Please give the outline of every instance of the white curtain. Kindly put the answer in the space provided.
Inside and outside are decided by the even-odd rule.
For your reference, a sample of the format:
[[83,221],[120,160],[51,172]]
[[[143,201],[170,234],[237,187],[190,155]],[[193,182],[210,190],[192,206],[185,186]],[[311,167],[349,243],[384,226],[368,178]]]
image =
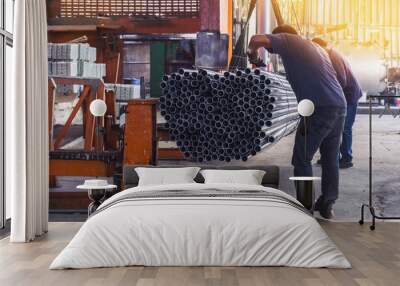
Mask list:
[[26,242],[30,241],[46,232],[48,228],[48,133],[47,124],[48,120],[47,73],[47,33],[46,0],[16,0],[15,4],[14,53],[13,92],[6,100],[7,109],[6,118],[6,187],[11,188],[11,233],[10,242]]

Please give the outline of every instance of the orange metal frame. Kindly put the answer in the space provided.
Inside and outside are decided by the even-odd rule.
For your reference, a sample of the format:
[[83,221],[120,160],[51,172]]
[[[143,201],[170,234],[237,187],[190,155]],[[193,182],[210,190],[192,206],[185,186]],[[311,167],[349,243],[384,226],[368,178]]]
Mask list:
[[91,160],[60,160],[50,160],[49,165],[49,176],[82,176],[93,177],[97,176],[102,177],[109,177],[113,175],[115,168],[115,162],[108,163],[103,161]]
[[[104,82],[100,79],[91,79],[67,77],[53,77],[49,79],[48,95],[49,97],[48,103],[49,101],[49,134],[50,150],[55,150],[59,148],[69,129],[80,108],[82,108],[84,116],[83,115],[84,135],[85,141],[84,146],[84,150],[89,151],[93,149],[95,141],[96,140],[94,135],[95,129],[95,117],[90,113],[89,108],[91,102],[96,99],[101,99],[105,100],[105,89]],[[54,140],[53,137],[53,114],[55,95],[55,90],[58,85],[83,85],[84,88],[80,95],[79,100],[73,109],[61,131]],[[103,146],[103,140],[100,139],[95,148],[102,150]],[[104,119],[101,117],[99,124],[104,127]]]
[[[107,112],[105,116],[107,122],[102,118],[98,120],[98,124],[102,126],[106,125],[105,144],[107,148],[116,150],[116,141],[111,128],[115,118],[114,93],[110,92],[105,93],[105,88],[104,83],[101,79],[85,78],[63,77],[51,77],[48,83],[48,108],[49,118],[48,125],[50,152],[59,148],[80,108],[83,110],[83,122],[85,143],[84,144],[84,150],[90,151],[95,148],[99,151],[103,150],[103,138],[95,138],[95,119],[89,110],[91,102],[96,99],[102,99],[106,101],[107,107]],[[49,167],[50,183],[55,186],[55,176],[112,176],[116,167],[115,162],[106,162],[98,160],[68,160],[57,159],[50,160]],[[83,85],[84,87],[80,95],[77,103],[70,114],[65,124],[55,138],[53,138],[53,117],[55,97],[55,91],[58,85]]]

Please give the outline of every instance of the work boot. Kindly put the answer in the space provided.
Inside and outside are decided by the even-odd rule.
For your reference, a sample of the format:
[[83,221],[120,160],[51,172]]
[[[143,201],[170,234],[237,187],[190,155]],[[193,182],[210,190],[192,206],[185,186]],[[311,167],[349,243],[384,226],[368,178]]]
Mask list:
[[319,209],[319,212],[322,217],[326,219],[332,219],[334,216],[333,207],[333,203],[328,203],[324,205],[324,207]]
[[319,197],[317,201],[315,202],[314,206],[314,210],[319,212],[322,217],[326,219],[332,219],[334,216],[333,208],[334,202],[330,201],[326,202],[323,202],[322,197]]
[[339,168],[341,169],[345,169],[353,167],[354,165],[351,161],[347,161],[341,160],[339,162]]
[[314,204],[314,211],[319,211],[322,206],[322,200],[320,196]]

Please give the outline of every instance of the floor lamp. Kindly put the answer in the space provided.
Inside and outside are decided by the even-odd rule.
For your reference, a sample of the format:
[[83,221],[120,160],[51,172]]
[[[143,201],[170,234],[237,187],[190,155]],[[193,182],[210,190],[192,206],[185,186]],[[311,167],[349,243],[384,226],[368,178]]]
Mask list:
[[[76,186],[79,189],[84,189],[88,191],[88,195],[91,202],[88,207],[88,216],[95,212],[96,210],[104,200],[106,198],[107,190],[116,188],[116,186],[108,184],[107,180],[98,179],[96,176],[96,179],[86,180],[83,185]],[[99,144],[102,132],[101,119],[105,114],[107,110],[107,106],[104,100],[98,99],[94,99],[91,103],[89,108],[90,112],[95,118],[96,142],[96,154],[98,159],[100,151]]]
[[[306,208],[312,213],[314,204],[314,192],[313,181],[319,181],[321,177],[310,177],[306,176],[300,177],[294,176],[296,177],[290,177],[289,179],[295,182],[296,192],[296,196],[297,200],[301,202],[304,206]],[[298,113],[303,117],[304,123],[304,153],[306,159],[307,157],[307,134],[308,136],[307,123],[308,118],[314,113],[315,107],[312,101],[307,99],[299,101],[298,108]]]
[[307,157],[307,131],[308,133],[307,126],[307,118],[311,116],[314,113],[315,107],[312,101],[308,99],[303,99],[305,100],[301,100],[298,105],[298,112],[304,119],[305,145],[305,157]]
[[91,102],[90,106],[90,110],[91,114],[95,117],[95,122],[96,126],[95,131],[96,129],[96,151],[98,155],[99,149],[99,144],[100,136],[102,132],[101,121],[101,119],[105,114],[107,110],[107,106],[104,100],[98,99],[96,99]]

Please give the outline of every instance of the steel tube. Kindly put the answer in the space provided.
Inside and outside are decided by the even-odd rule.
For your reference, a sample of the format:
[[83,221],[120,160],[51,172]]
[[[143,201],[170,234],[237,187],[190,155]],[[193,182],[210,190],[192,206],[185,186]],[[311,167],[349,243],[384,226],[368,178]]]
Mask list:
[[[281,76],[260,71],[253,71],[249,69],[232,72],[219,73],[202,69],[198,70],[181,69],[176,73],[163,77],[160,105],[161,114],[165,117],[171,137],[177,140],[177,144],[184,154],[184,157],[198,162],[216,160],[228,162],[232,160],[246,160],[270,143],[286,133],[288,124],[297,123],[298,116],[296,109],[297,101],[287,81]],[[261,149],[257,144],[264,144]]]

